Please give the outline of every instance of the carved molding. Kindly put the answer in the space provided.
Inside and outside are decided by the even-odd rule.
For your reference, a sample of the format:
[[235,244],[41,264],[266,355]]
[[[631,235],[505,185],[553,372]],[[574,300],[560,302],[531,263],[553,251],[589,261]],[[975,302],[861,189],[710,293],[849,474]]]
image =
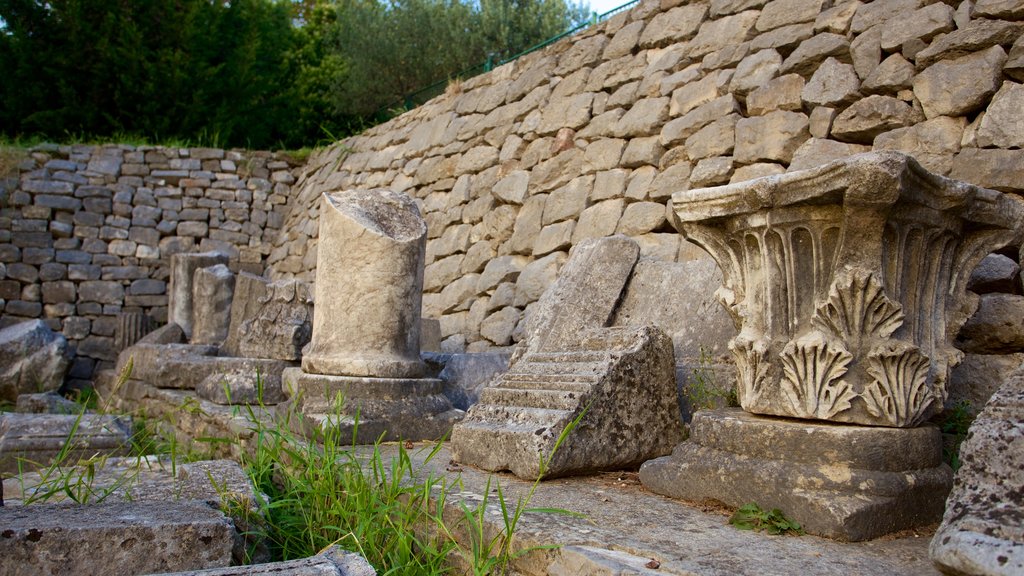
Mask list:
[[764,410],[766,401],[765,392],[769,387],[771,365],[767,358],[768,345],[764,340],[756,340],[746,339],[742,335],[730,342],[736,361],[739,378],[738,377],[737,394],[741,407],[749,411]]
[[829,332],[850,342],[858,342],[864,337],[879,338],[887,338],[904,323],[904,315],[900,305],[888,298],[882,285],[871,273],[857,270],[847,272],[832,285],[828,301],[818,309],[812,320],[812,325],[825,332]]

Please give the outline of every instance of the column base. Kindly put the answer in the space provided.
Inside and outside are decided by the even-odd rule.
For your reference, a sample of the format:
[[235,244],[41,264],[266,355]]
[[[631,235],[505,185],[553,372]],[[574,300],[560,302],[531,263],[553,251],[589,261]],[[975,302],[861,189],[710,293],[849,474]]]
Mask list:
[[905,429],[844,425],[753,415],[736,408],[698,412],[693,417],[690,440],[678,445],[671,455],[646,462],[640,469],[640,480],[647,489],[669,497],[692,501],[717,501],[736,508],[753,501],[765,509],[778,508],[810,533],[845,541],[867,540],[897,531],[940,521],[952,482],[952,470],[941,461],[942,436],[934,425]]
[[277,407],[279,417],[289,416],[289,425],[292,430],[310,437],[320,436],[327,432],[340,434],[341,441],[368,445],[380,439],[385,441],[408,440],[439,440],[449,435],[453,425],[465,415],[464,411],[453,408],[443,391],[443,382],[438,379],[419,379],[356,377],[326,375],[305,373],[299,367],[285,370],[282,378],[288,400]]

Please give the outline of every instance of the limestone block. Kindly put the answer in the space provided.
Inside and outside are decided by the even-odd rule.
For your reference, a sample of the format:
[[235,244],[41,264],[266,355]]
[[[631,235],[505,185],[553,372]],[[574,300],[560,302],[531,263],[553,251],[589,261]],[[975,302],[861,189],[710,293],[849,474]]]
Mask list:
[[857,102],[839,114],[834,120],[831,133],[834,138],[844,142],[864,144],[870,144],[876,136],[884,132],[913,125],[924,120],[919,112],[901,100],[888,96],[872,95]]
[[998,45],[1009,47],[1020,35],[1023,27],[1018,23],[981,18],[972,20],[964,27],[934,39],[928,47],[916,54],[915,61],[918,66],[924,68],[942,60],[953,60]]
[[975,3],[974,14],[980,17],[997,18],[1011,20],[1019,20],[1024,19],[1024,4],[1019,0],[979,0]]
[[615,168],[619,165],[619,161],[626,144],[626,140],[610,138],[603,138],[591,142],[587,147],[585,153],[585,159],[588,166],[595,170],[607,170]]
[[515,170],[510,173],[499,181],[492,190],[495,197],[505,202],[519,205],[523,204],[527,194],[527,188],[529,181],[529,172],[525,170]]
[[856,154],[870,151],[870,147],[861,145],[843,143],[824,139],[812,138],[803,143],[794,154],[793,158],[788,170],[791,171],[811,168]]
[[705,253],[702,258],[679,263],[652,260],[643,258],[637,263],[612,322],[612,326],[634,326],[655,325],[672,338],[676,363],[695,362],[701,358],[702,351],[718,358],[728,353],[728,342],[737,332],[731,318],[714,294],[722,281],[720,269]]
[[815,34],[813,22],[807,22],[782,27],[760,34],[750,41],[750,50],[754,51],[766,49],[774,49],[787,54],[796,49],[801,43]]
[[763,32],[777,28],[798,23],[814,21],[822,10],[830,4],[827,0],[773,0],[765,5],[757,22],[756,27],[758,31]]
[[227,254],[220,252],[204,252],[202,253],[179,253],[171,256],[170,279],[168,290],[168,321],[173,322],[182,328],[187,338],[192,336],[193,310],[193,276],[196,270],[219,264],[228,264],[229,258]]
[[1019,148],[1024,147],[1024,85],[1017,83],[1005,81],[993,98],[981,120],[977,135],[977,146],[982,147]]
[[1002,354],[977,354],[967,353],[960,364],[951,370],[949,384],[949,396],[946,402],[946,408],[948,409],[960,402],[967,401],[970,414],[975,415],[982,410],[996,392],[1024,363],[1024,353]]
[[951,31],[955,28],[953,18],[954,8],[942,3],[933,3],[883,23],[881,30],[881,48],[889,53],[901,46],[906,42],[917,39],[927,42],[938,34]]
[[308,351],[302,358],[303,370],[309,373],[388,377],[419,377],[423,369],[419,356],[419,332],[426,226],[414,202],[405,195],[381,189],[371,191],[351,191],[322,195],[319,242],[317,259],[316,312],[313,319],[313,335]]
[[881,133],[874,138],[874,150],[898,150],[911,155],[927,169],[940,175],[949,175],[954,157],[960,150],[960,144],[966,123],[966,119],[941,116],[910,126]]
[[502,205],[493,209],[485,214],[482,221],[474,230],[480,229],[475,235],[471,233],[470,237],[471,241],[476,238],[480,238],[498,243],[503,242],[511,237],[518,211],[514,206],[506,205]]
[[1007,61],[1003,70],[1006,75],[1018,81],[1024,82],[1024,35],[1022,35],[1013,45],[1009,52]]
[[554,157],[544,161],[534,167],[530,174],[530,189],[539,192],[545,192],[564,185],[581,174],[584,161],[584,153],[578,147],[563,151]]
[[844,34],[849,31],[854,16],[861,3],[856,1],[849,1],[840,3],[830,8],[823,10],[816,16],[814,28],[815,32],[825,31],[840,34]]
[[225,567],[231,564],[236,535],[234,523],[213,505],[195,500],[171,501],[159,502],[118,502],[87,505],[42,504],[30,506],[0,507],[0,522],[11,535],[0,540],[0,552],[11,576],[38,574],[82,574],[97,573],[125,575]]
[[563,252],[554,252],[531,262],[523,269],[516,281],[516,289],[515,306],[523,307],[530,303],[538,300],[542,295],[555,281],[560,270],[567,260],[567,254]]
[[522,254],[532,254],[536,237],[539,233],[542,226],[542,218],[547,198],[546,194],[529,196],[520,210],[513,228],[513,234],[509,242],[513,253]]
[[[767,49],[755,53],[743,59],[739,64],[729,86],[729,92],[740,95],[745,95],[763,86],[777,76],[782,62],[782,56],[774,49]],[[785,0],[775,0],[780,3]]]
[[954,159],[950,177],[969,182],[976,185],[1008,192],[1018,192],[1024,189],[1024,150],[991,150],[971,148],[963,148]]
[[638,43],[641,33],[645,27],[646,22],[640,21],[634,21],[624,26],[617,31],[606,46],[603,55],[604,60],[611,60],[625,56],[630,55]]
[[565,75],[581,68],[599,63],[608,40],[605,35],[595,35],[586,38],[582,38],[575,42],[559,57],[558,64],[554,71],[557,75]]
[[541,222],[545,226],[554,222],[577,217],[585,208],[593,181],[593,177],[580,177],[574,179],[566,185],[555,190],[549,194],[545,203],[543,215]]
[[660,137],[656,136],[651,136],[631,139],[623,152],[620,164],[622,167],[633,168],[645,165],[659,165],[665,150],[660,142]]
[[15,412],[22,413],[47,414],[76,414],[82,411],[82,405],[65,398],[59,394],[54,392],[49,392],[45,393],[40,393],[22,394],[18,395],[15,407]]
[[522,271],[529,261],[526,257],[513,255],[498,256],[488,261],[481,275],[479,276],[476,288],[478,293],[488,292],[504,282],[514,282]]
[[986,50],[952,60],[936,62],[916,76],[913,83],[914,94],[920,102],[926,117],[931,118],[938,116],[965,116],[985,106],[989,99],[999,88],[1002,68],[1007,58],[1005,51],[999,46],[994,46]]
[[800,113],[784,111],[776,111],[763,116],[740,119],[736,126],[736,137],[735,158],[737,162],[745,164],[766,160],[776,160],[788,163],[796,149],[810,136],[808,129],[809,124],[807,116]]
[[864,92],[870,94],[896,94],[900,91],[911,88],[916,72],[914,66],[899,54],[894,54],[885,60],[868,75],[861,87]]
[[[509,470],[521,478],[546,478],[628,467],[657,454],[665,454],[682,435],[676,398],[670,339],[655,327],[590,329],[576,334],[573,342],[558,352],[534,353],[524,356],[481,393],[480,401],[471,408],[465,420],[454,427],[452,438],[452,459],[488,470]],[[565,427],[582,414],[580,422],[555,451],[554,446]]]
[[695,161],[704,158],[727,155],[732,153],[737,140],[736,133],[738,123],[742,122],[742,116],[734,113],[718,119],[708,124],[686,139],[685,148],[688,159]]
[[511,336],[521,317],[521,313],[517,308],[509,306],[501,309],[488,315],[480,325],[480,334],[489,341],[498,346],[507,346],[512,343]]
[[338,545],[310,557],[293,560],[205,570],[198,572],[190,571],[167,574],[163,576],[313,576],[376,576],[376,572],[366,559],[355,553],[342,550]]
[[[575,246],[568,262],[559,272],[557,281],[546,291],[529,317],[522,352],[560,351],[568,342],[574,342],[583,329],[604,327],[608,324],[620,294],[639,256],[639,247],[636,242],[624,236],[586,240]],[[520,281],[526,273],[525,269]]]
[[1024,467],[1021,462],[1024,448],[1024,379],[1018,370],[1004,382],[971,426],[967,438],[961,446],[961,466],[957,472],[942,523],[932,539],[929,555],[942,572],[952,573],[1007,576],[1024,572],[1024,523],[1019,512],[1024,506],[1021,488],[1024,484]]
[[725,15],[734,14],[745,10],[761,8],[765,4],[767,0],[712,0],[710,8],[710,15],[713,19]]
[[682,116],[666,123],[663,127],[661,133],[661,141],[663,145],[670,146],[684,141],[694,133],[708,124],[720,118],[739,111],[739,103],[732,94],[727,94],[712,100],[693,109]]
[[542,228],[535,241],[533,252],[533,256],[541,256],[555,251],[567,249],[571,246],[573,231],[576,225],[575,221],[570,220],[548,225]]
[[992,293],[982,295],[977,311],[966,322],[957,336],[956,343],[957,347],[966,352],[981,354],[989,354],[1012,353],[1024,351],[1024,296],[1008,294]]
[[638,99],[619,120],[615,128],[615,136],[620,137],[634,137],[651,135],[657,132],[668,118],[670,98],[666,97]]
[[30,414],[0,413],[0,474],[17,474],[19,470],[33,470],[49,466],[68,444],[62,465],[71,465],[82,459],[87,459],[95,455],[122,455],[130,452],[131,420],[108,415],[85,414],[80,411],[70,414]]
[[278,360],[250,359],[237,359],[221,369],[209,374],[195,385],[197,397],[222,405],[273,405],[281,402],[285,399],[281,382],[281,375],[284,369],[290,366],[290,363]]
[[440,295],[439,307],[442,313],[446,313],[456,311],[468,309],[474,299],[479,293],[476,288],[479,278],[479,274],[467,274],[458,278],[446,286],[442,291]]
[[825,32],[816,35],[802,42],[783,62],[780,68],[780,74],[794,73],[806,78],[810,77],[820,64],[828,58],[833,57],[842,62],[851,63],[850,42],[843,36],[836,34]]
[[688,44],[690,58],[697,58],[722,49],[726,47],[738,44],[750,39],[756,34],[755,25],[760,14],[757,10],[747,10],[736,14],[725,16],[715,20],[708,20],[701,24],[697,34]]
[[[639,45],[644,48],[658,47],[687,40],[694,35],[707,16],[707,6],[702,4],[695,4],[676,7],[664,12],[655,15],[645,27],[639,41]],[[605,59],[610,56],[606,52]]]
[[636,202],[627,206],[619,221],[616,232],[628,236],[636,236],[650,232],[661,227],[666,224],[666,214],[664,205],[654,202]]
[[227,337],[231,318],[231,306],[235,283],[235,276],[225,264],[218,265],[195,270],[193,281],[193,327],[191,343],[221,345]]
[[[639,178],[632,180],[626,193],[627,197],[641,200],[645,199],[658,202],[662,201],[678,191],[688,189],[688,184],[691,171],[691,165],[685,161],[671,166],[657,174],[649,183],[644,183],[645,179]],[[635,186],[633,184],[647,184]]]
[[303,348],[310,340],[312,333],[313,301],[312,289],[308,284],[295,280],[281,280],[270,282],[263,278],[243,272],[237,276],[231,310],[231,315],[227,338],[222,348],[225,355],[295,361],[301,358]]
[[[102,304],[119,304],[123,303],[124,297],[124,286],[118,281],[96,280],[82,281],[78,286],[78,298],[80,302],[96,302]],[[11,267],[9,267],[9,275],[11,271]]]
[[73,355],[64,336],[52,331],[43,320],[32,320],[16,323],[0,330],[0,400],[14,403],[20,394],[28,393],[56,391],[62,385]]
[[581,214],[573,231],[572,244],[575,245],[589,238],[596,238],[613,235],[616,231],[616,227],[623,212],[625,200],[621,198],[606,200],[589,207]]
[[733,171],[733,158],[729,156],[706,158],[699,161],[691,172],[690,181],[690,187],[701,187],[727,183]]
[[444,382],[444,393],[452,403],[455,408],[466,410],[478,401],[479,395],[483,388],[497,376],[508,369],[509,354],[502,352],[492,352],[488,353],[460,354],[451,354],[444,359],[444,367],[437,376]]
[[989,254],[976,266],[967,282],[967,290],[979,294],[998,292],[1014,294],[1019,292],[1020,274],[1021,268],[1017,262],[1001,254]]
[[834,58],[827,58],[814,73],[811,78],[801,92],[801,97],[804,102],[816,106],[831,106],[840,107],[850,104],[859,98],[860,81],[853,66],[849,64],[842,63]]
[[921,0],[883,0],[861,4],[858,8],[851,24],[851,31],[858,34],[882,22],[898,17],[916,9],[925,3]]
[[[952,483],[952,470],[941,461],[942,440],[938,428],[932,426],[904,429],[829,424],[758,416],[734,408],[696,412],[691,423],[689,440],[677,446],[671,455],[646,462],[640,469],[640,480],[647,489],[668,496],[696,502],[717,501],[735,508],[754,501],[766,509],[779,508],[810,533],[845,541],[863,541],[907,528],[933,523],[942,513],[944,500]],[[813,491],[800,488],[813,485]]]
[[860,78],[864,79],[868,78],[881,61],[880,32],[880,27],[876,26],[854,38],[850,46],[850,54],[852,62]]
[[176,324],[170,322],[150,332],[138,340],[135,344],[181,344],[184,340],[184,334],[181,328]]
[[[591,117],[591,108],[594,98],[594,93],[585,92],[550,101],[544,108],[542,119],[537,129],[538,134],[551,134],[563,128],[579,129],[588,123]],[[494,159],[486,166],[493,165],[497,159],[496,153]],[[466,172],[459,169],[460,174]]]
[[805,85],[805,80],[797,74],[788,74],[770,81],[749,93],[746,102],[748,114],[752,116],[763,115],[776,110],[801,111],[803,105],[801,95]]

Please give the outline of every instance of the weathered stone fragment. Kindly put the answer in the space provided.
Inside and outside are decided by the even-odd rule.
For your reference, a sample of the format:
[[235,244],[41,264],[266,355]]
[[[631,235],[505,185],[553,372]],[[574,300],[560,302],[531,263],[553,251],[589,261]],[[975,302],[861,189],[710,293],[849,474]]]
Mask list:
[[971,426],[967,438],[960,447],[961,466],[957,472],[942,522],[931,542],[930,557],[942,571],[951,574],[973,574],[989,576],[1008,576],[1024,572],[1024,520],[1019,512],[1024,508],[1024,467],[1022,460],[1024,449],[1024,375],[1019,369],[999,389]]
[[916,76],[913,83],[914,94],[920,101],[926,117],[931,118],[938,116],[964,116],[982,108],[1000,86],[1002,68],[1007,58],[1005,51],[999,46],[994,46],[986,50],[952,60],[936,62]]
[[702,23],[697,34],[688,44],[690,58],[697,58],[722,49],[729,46],[741,43],[749,39],[755,32],[754,27],[760,12],[753,10],[748,10],[714,20],[707,20]]
[[96,455],[115,455],[127,454],[130,449],[131,420],[108,415],[90,414],[36,414],[2,413],[0,417],[0,474],[15,474],[20,470],[31,470],[48,467],[69,443],[61,465],[69,465]]
[[977,147],[1024,148],[1024,85],[1012,82],[1005,81],[995,95],[985,112],[977,132]]
[[[453,429],[452,450],[454,460],[489,470],[509,470],[521,478],[555,477],[631,466],[658,454],[665,454],[682,436],[676,399],[671,342],[657,327],[639,328],[597,328],[575,333],[575,343],[567,343],[560,352],[533,352],[522,357],[481,393],[480,401],[470,409],[466,419]],[[562,432],[578,417],[579,422],[554,450]]]
[[798,112],[776,111],[763,116],[740,119],[736,126],[736,137],[735,158],[737,162],[747,164],[766,160],[770,161],[775,160],[788,163],[796,149],[810,136],[808,129],[809,124],[807,116]]
[[1024,351],[1024,296],[993,293],[981,296],[978,310],[964,325],[957,336],[956,346],[966,352],[981,354],[1011,353]]
[[84,409],[82,405],[67,399],[59,394],[52,392],[44,393],[20,394],[17,398],[15,407],[15,411],[19,413],[52,414],[76,414]]
[[168,321],[177,324],[189,339],[192,334],[193,310],[193,276],[196,270],[219,264],[227,264],[230,256],[221,252],[204,252],[202,253],[179,253],[171,256],[171,273],[168,291]]
[[567,345],[577,340],[582,329],[607,327],[619,297],[639,256],[639,248],[635,242],[623,236],[614,236],[609,238],[587,240],[574,247],[568,263],[562,268],[554,285],[547,289],[539,303],[529,316],[525,338],[517,347],[513,362],[524,354],[532,352],[555,352],[564,350]]
[[376,576],[376,572],[366,559],[355,553],[342,550],[337,545],[310,557],[294,560],[247,565],[197,571],[188,571],[169,573],[162,576]]
[[0,539],[0,554],[4,559],[5,573],[14,576],[27,576],[37,574],[80,574],[101,573],[116,576],[222,567],[230,566],[236,534],[234,525],[223,513],[207,503],[196,501],[102,503],[84,506],[55,504],[41,504],[30,506],[0,507],[0,525],[4,526],[5,537]]
[[941,435],[935,426],[904,429],[840,425],[764,417],[733,409],[700,411],[693,415],[689,440],[677,446],[671,455],[647,462],[639,469],[642,485],[657,493],[696,502],[717,501],[736,508],[754,501],[765,509],[778,508],[811,533],[846,541],[866,540],[906,528],[927,525],[939,518],[953,478],[950,468],[941,461]]
[[310,341],[312,333],[313,299],[312,289],[308,284],[295,280],[281,280],[270,282],[263,278],[243,272],[237,276],[231,308],[231,316],[227,339],[221,349],[224,355],[265,358],[293,361],[301,359],[303,347]]
[[0,330],[0,400],[15,402],[19,394],[56,391],[61,385],[71,362],[71,354],[66,339],[61,335],[52,331],[43,320],[32,320],[15,324]]
[[119,353],[126,348],[132,346],[148,334],[153,330],[153,322],[150,316],[141,312],[121,312],[117,318],[117,324],[114,335],[114,351]]
[[192,344],[206,344],[221,345],[227,337],[231,318],[231,307],[235,283],[235,276],[225,264],[201,268],[195,271],[193,281],[193,331],[191,340]]
[[966,288],[970,291],[979,294],[998,292],[1013,294],[1019,292],[1021,268],[1017,262],[1010,258],[1001,254],[989,254],[976,266],[968,280]]
[[857,102],[838,115],[833,123],[831,133],[834,138],[844,142],[870,144],[877,135],[898,128],[909,126],[924,120],[911,106],[893,97],[876,95],[872,95]]
[[206,374],[199,375],[189,371],[200,358],[214,356],[218,353],[216,346],[181,344],[152,344],[141,342],[134,346],[126,349],[119,354],[116,368],[118,373],[123,372],[130,361],[132,368],[130,375],[132,379],[145,381],[157,387],[187,389],[194,389],[195,385],[204,378]]

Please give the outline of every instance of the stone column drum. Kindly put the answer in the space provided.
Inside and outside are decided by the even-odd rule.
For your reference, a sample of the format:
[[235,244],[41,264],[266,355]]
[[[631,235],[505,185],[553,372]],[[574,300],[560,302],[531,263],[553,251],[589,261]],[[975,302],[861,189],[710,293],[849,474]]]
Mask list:
[[387,190],[329,192],[322,195],[312,339],[302,359],[302,368],[285,370],[284,381],[289,400],[281,409],[297,408],[302,414],[301,431],[314,434],[331,428],[347,435],[358,429],[358,442],[372,442],[382,435],[387,439],[437,439],[447,434],[464,412],[454,409],[443,393],[442,381],[423,377],[425,366],[420,357],[419,340],[426,225],[415,203],[408,196]]
[[315,310],[312,341],[302,360],[302,368],[306,373],[403,378],[415,378],[423,375],[424,365],[419,356],[419,331],[426,236],[426,225],[413,201],[405,196],[388,191],[323,194],[320,215],[320,229],[315,288]]
[[755,501],[765,509],[778,507],[813,533],[845,540],[861,540],[939,520],[952,480],[952,470],[942,462],[942,439],[937,427],[923,423],[943,407],[949,370],[962,356],[951,341],[972,310],[964,289],[973,267],[994,248],[1020,241],[1024,211],[1018,198],[927,173],[913,158],[896,152],[860,154],[816,168],[725,186],[674,193],[671,205],[678,231],[710,252],[722,269],[724,284],[717,292],[740,332],[729,344],[737,366],[737,395],[744,412],[734,409],[699,412],[693,418],[690,440],[676,447],[672,455],[646,462],[639,471],[642,483],[654,492],[689,500],[718,500],[734,507]]

